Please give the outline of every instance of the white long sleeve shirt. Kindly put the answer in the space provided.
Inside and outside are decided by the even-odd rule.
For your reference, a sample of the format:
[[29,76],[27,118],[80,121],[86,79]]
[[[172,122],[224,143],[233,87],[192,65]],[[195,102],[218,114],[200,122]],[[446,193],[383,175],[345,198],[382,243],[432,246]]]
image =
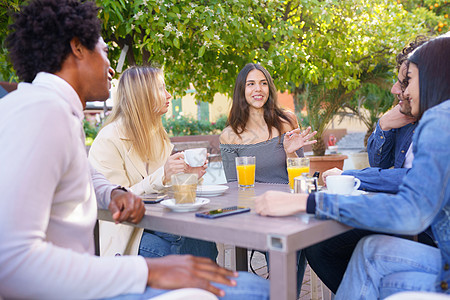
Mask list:
[[112,187],[100,173],[91,173],[85,150],[81,120],[83,116],[81,101],[73,88],[60,77],[46,73],[39,73],[33,83],[21,83],[16,90],[0,100],[0,296],[7,298],[73,299],[102,298],[129,293],[142,293],[145,289],[148,270],[144,259],[138,256],[110,257],[97,257],[93,255],[93,230],[97,216],[97,195],[99,206],[105,209],[109,204]]

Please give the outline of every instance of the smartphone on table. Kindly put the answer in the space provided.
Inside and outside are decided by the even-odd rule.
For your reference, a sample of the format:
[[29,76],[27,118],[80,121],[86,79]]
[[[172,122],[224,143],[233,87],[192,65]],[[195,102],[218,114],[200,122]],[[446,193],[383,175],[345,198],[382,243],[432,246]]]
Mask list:
[[251,208],[239,206],[230,206],[232,207],[221,208],[219,209],[202,212],[196,213],[196,217],[200,217],[212,219],[242,213],[249,212]]

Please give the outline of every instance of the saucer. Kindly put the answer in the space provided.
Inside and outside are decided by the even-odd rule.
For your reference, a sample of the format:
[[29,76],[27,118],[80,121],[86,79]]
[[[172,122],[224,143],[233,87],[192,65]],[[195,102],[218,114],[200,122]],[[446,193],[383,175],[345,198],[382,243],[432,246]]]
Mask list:
[[208,204],[210,200],[206,198],[198,198],[197,196],[195,203],[180,204],[176,204],[174,199],[168,199],[161,202],[159,203],[162,205],[170,209],[175,212],[187,212],[194,211],[198,210],[201,206]]
[[[341,195],[348,196],[357,196],[365,194],[368,194],[368,192],[360,190],[355,190],[350,194],[341,194]],[[326,190],[321,190],[325,193],[337,195],[340,195],[340,194],[331,193],[330,191]]]
[[197,186],[197,196],[201,196],[210,197],[222,195],[229,187],[224,185],[201,185]]

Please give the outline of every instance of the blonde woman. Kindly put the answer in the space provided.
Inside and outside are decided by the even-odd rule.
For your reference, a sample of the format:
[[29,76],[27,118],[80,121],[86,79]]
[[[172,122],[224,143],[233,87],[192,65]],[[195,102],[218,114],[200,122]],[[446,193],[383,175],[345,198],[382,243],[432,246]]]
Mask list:
[[[170,181],[171,175],[183,172],[197,173],[201,177],[206,173],[206,161],[204,167],[192,168],[184,162],[183,152],[170,155],[173,148],[167,133],[163,127],[161,117],[167,112],[171,96],[167,91],[165,86],[163,72],[159,69],[151,67],[130,67],[120,77],[116,94],[114,107],[104,126],[94,141],[89,153],[89,160],[94,167],[113,183],[118,184],[131,190],[138,195],[160,191]],[[139,254],[148,257],[158,257],[167,255],[184,253],[183,248],[190,248],[190,254],[208,257],[215,260],[217,251],[214,243],[200,241],[160,232],[144,231],[124,225],[119,225],[103,222],[100,226],[100,251],[102,255],[135,254],[139,245]]]

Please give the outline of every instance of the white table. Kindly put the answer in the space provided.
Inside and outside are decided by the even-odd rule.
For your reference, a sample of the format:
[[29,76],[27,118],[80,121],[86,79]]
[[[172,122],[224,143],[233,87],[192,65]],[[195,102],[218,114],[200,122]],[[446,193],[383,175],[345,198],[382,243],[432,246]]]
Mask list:
[[[296,251],[345,232],[351,228],[332,220],[316,220],[313,215],[301,214],[288,217],[263,217],[256,214],[253,210],[249,213],[239,214],[216,219],[208,219],[195,217],[195,212],[180,213],[171,211],[159,204],[148,204],[146,214],[140,223],[134,226],[195,238],[234,245],[238,247],[268,251],[270,258],[271,299],[296,299]],[[254,197],[270,190],[289,191],[288,185],[268,184],[256,183],[255,188],[243,190],[239,189],[236,182],[228,184],[229,188],[224,195],[209,198],[211,203],[201,207],[199,211],[204,211],[236,205],[254,207]],[[99,220],[113,221],[109,212],[105,210],[99,210]],[[246,262],[237,262],[237,266],[246,266]]]

